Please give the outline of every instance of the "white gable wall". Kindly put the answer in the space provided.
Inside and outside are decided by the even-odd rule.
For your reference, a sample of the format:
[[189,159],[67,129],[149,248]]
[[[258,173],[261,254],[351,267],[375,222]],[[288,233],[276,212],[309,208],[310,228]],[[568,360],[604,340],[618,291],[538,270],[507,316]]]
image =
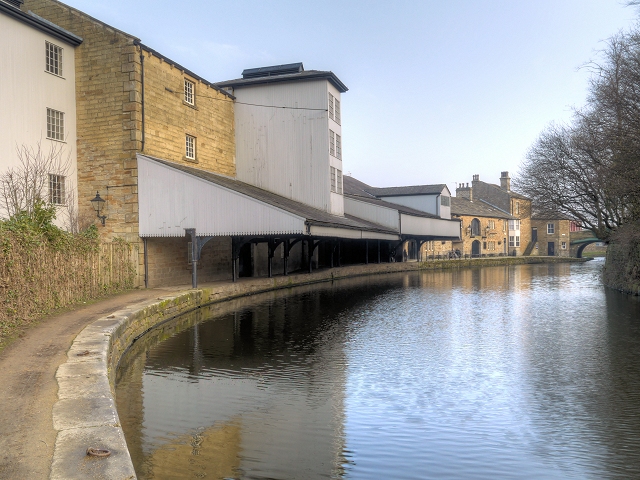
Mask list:
[[[39,143],[44,154],[48,154],[52,148],[59,150],[63,157],[69,159],[70,165],[65,182],[66,194],[73,194],[75,210],[77,212],[77,194],[76,117],[75,88],[75,64],[74,47],[57,38],[46,34],[35,28],[4,14],[0,13],[0,93],[0,113],[2,129],[0,127],[0,175],[9,168],[18,166],[20,162],[15,147],[37,148]],[[45,40],[63,48],[62,77],[45,72]],[[64,113],[64,141],[47,140],[47,107]],[[65,226],[67,211],[61,207],[56,222],[61,227]],[[0,216],[4,217],[7,212],[0,212]]]

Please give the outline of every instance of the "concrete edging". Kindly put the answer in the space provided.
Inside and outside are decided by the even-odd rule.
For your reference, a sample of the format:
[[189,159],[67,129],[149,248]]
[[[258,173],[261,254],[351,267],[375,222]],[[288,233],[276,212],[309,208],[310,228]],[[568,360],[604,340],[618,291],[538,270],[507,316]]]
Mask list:
[[[145,333],[162,323],[205,305],[240,297],[274,290],[356,276],[417,270],[426,270],[534,263],[554,263],[580,261],[581,259],[550,257],[503,257],[467,260],[359,265],[318,271],[311,274],[300,274],[270,278],[257,278],[235,283],[210,284],[196,290],[173,290],[153,301],[135,304],[98,319],[84,328],[74,341],[67,354],[67,361],[57,368],[58,399],[53,408],[53,424],[57,434],[51,468],[50,478],[56,480],[96,478],[113,479],[135,479],[136,475],[115,405],[115,374],[119,361],[129,347]],[[86,453],[88,447],[110,449],[111,455],[105,458],[88,457]]]

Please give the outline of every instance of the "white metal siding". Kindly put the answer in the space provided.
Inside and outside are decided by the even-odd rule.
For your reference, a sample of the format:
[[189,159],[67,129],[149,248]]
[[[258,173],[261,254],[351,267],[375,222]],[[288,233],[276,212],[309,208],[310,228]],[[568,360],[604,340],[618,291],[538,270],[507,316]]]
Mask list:
[[405,214],[401,214],[401,233],[405,235],[411,235],[430,236],[446,238],[454,238],[459,239],[460,235],[460,222],[458,221],[429,218],[417,217]]
[[[68,156],[71,162],[71,167],[65,182],[65,188],[67,195],[74,193],[77,208],[76,116],[74,47],[4,14],[0,14],[0,97],[0,113],[2,117],[0,132],[0,173],[4,173],[9,167],[16,167],[19,163],[16,147],[24,147],[36,149],[39,141],[44,155],[49,153],[52,146],[60,148],[64,159]],[[45,72],[45,40],[63,48],[62,77]],[[64,143],[46,139],[47,131],[47,107],[64,113]],[[63,219],[59,218],[56,223],[62,226]],[[0,216],[4,216],[6,212],[0,212]],[[61,208],[59,214],[65,213]]]
[[431,195],[398,196],[382,197],[382,200],[402,205],[435,215],[439,214],[437,207],[437,194]]
[[[237,100],[235,109],[236,147],[236,172],[238,179],[327,212],[331,211],[329,164],[329,125],[327,107],[328,103],[327,80],[315,80],[261,85],[234,89]],[[272,108],[253,106],[244,103],[314,109],[315,110]]]
[[400,226],[399,221],[399,212],[396,210],[380,206],[365,202],[359,201],[349,197],[344,197],[345,213],[392,229],[399,230]]
[[312,236],[345,238],[352,239],[369,239],[392,240],[397,240],[400,238],[398,235],[388,234],[376,232],[356,230],[352,229],[347,229],[332,227],[316,226],[312,225],[310,228],[310,235]]
[[213,236],[285,234],[303,234],[305,230],[305,219],[247,196],[142,157],[138,156],[139,227],[141,237],[158,236],[168,237],[185,235],[184,228],[195,228],[198,235]]

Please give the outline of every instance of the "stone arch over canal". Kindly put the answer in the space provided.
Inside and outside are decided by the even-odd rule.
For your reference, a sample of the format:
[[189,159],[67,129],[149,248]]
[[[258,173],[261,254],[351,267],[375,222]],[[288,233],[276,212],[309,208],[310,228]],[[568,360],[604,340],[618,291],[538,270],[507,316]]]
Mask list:
[[577,258],[582,258],[582,254],[584,250],[587,246],[599,242],[603,241],[599,238],[595,237],[592,231],[588,230],[582,230],[584,231],[574,232],[571,233],[570,250],[571,256]]

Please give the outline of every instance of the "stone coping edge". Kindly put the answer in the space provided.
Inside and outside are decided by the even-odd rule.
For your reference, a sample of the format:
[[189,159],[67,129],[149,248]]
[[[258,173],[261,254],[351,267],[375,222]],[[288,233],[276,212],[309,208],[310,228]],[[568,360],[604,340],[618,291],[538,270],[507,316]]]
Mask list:
[[[75,339],[67,354],[67,360],[57,368],[58,399],[53,408],[53,425],[57,433],[50,473],[51,480],[68,480],[93,478],[121,480],[137,478],[115,406],[115,375],[118,364],[125,352],[143,335],[159,325],[203,306],[240,297],[274,290],[350,277],[407,271],[532,263],[553,263],[582,261],[582,259],[551,257],[502,257],[483,259],[359,265],[317,271],[311,274],[299,274],[269,278],[257,278],[242,282],[209,284],[198,289],[182,290],[163,290],[162,295],[155,300],[138,303],[99,318],[84,328]],[[105,458],[89,457],[86,452],[89,447],[110,450],[111,454]]]

